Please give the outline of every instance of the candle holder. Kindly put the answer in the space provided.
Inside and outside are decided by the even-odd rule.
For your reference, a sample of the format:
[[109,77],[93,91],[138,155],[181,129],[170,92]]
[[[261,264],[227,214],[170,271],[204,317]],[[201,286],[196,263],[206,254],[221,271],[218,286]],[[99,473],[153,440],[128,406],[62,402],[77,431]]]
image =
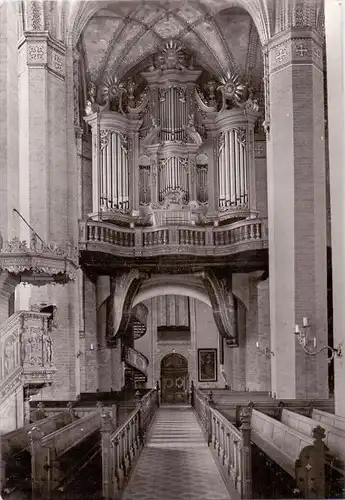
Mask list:
[[307,317],[303,317],[302,324],[302,328],[296,323],[294,333],[297,337],[300,344],[307,355],[314,356],[319,354],[323,351],[327,350],[331,353],[327,359],[329,363],[333,360],[335,356],[342,357],[343,353],[343,344],[339,344],[334,348],[328,345],[316,350],[317,342],[316,337],[308,338],[308,333],[311,327]]
[[261,348],[259,342],[256,342],[256,346],[259,351],[263,354],[265,355],[266,359],[270,359],[273,355],[274,357],[274,352],[270,350],[270,349],[266,347],[267,348]]

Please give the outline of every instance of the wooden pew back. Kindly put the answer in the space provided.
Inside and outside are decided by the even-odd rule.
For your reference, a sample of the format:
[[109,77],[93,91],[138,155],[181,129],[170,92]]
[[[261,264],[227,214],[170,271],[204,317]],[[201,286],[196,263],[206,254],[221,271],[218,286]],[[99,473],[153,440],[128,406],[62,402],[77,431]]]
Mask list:
[[293,429],[311,438],[313,430],[316,426],[321,424],[322,427],[325,431],[324,443],[329,448],[329,452],[336,458],[337,458],[343,462],[345,461],[345,431],[344,431],[333,426],[308,417],[306,417],[295,412],[285,409],[283,409],[281,417],[281,422]]
[[324,423],[345,431],[345,417],[338,416],[334,414],[323,411],[318,409],[314,409],[311,416],[314,420],[319,421],[321,425]]

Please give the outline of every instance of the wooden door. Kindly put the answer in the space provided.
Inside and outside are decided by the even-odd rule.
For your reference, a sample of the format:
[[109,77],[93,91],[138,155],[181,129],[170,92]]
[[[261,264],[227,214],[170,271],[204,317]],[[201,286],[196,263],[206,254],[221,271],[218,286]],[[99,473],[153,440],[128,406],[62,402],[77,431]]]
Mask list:
[[169,403],[186,403],[188,400],[187,390],[188,392],[188,365],[187,361],[183,356],[176,354],[166,356],[162,361],[161,370],[162,402]]

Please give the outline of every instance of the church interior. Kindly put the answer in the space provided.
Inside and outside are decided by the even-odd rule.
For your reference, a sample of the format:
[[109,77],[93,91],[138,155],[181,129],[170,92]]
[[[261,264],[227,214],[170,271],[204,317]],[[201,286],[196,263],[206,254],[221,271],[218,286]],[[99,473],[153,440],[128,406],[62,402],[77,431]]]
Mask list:
[[345,85],[345,2],[341,0],[173,0],[166,1],[1,0],[0,11],[0,499],[17,500],[175,500],[202,500],[310,498],[344,498],[345,446],[344,341],[345,237]]

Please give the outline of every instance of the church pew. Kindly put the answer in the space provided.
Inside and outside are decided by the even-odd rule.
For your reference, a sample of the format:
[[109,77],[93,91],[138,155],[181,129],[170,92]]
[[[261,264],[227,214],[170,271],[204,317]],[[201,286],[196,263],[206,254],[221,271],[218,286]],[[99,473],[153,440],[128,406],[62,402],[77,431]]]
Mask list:
[[[335,465],[336,468],[344,473],[345,453],[345,431],[344,431],[326,423],[307,417],[286,409],[283,409],[281,417],[281,422],[293,429],[298,431],[311,438],[313,430],[317,425],[321,425],[325,432],[324,444],[328,447],[330,456],[327,461],[330,462],[330,465]],[[336,459],[336,463],[332,462],[332,459]]]
[[345,417],[340,416],[317,409],[314,409],[311,416],[313,419],[319,421],[321,424],[324,423],[345,431]]
[[99,431],[101,424],[101,411],[104,409],[100,406],[96,411],[46,436],[42,436],[39,426],[35,427],[30,433],[31,443],[32,473],[32,484],[35,498],[40,499],[46,499],[61,483],[60,461],[66,457],[66,454]]
[[[29,440],[29,434],[35,426],[39,423],[35,422],[5,434],[0,437],[1,441],[0,454],[1,471],[0,478],[0,491],[5,487],[6,479],[6,467],[9,460],[14,458],[25,450],[29,449],[30,445]],[[73,422],[76,418],[71,408],[49,417],[47,417],[39,421],[40,429],[43,435],[47,435]]]
[[334,399],[320,400],[300,400],[290,399],[278,400],[274,399],[262,400],[256,400],[238,401],[234,399],[231,403],[221,404],[216,402],[212,405],[232,422],[236,422],[236,425],[240,425],[240,415],[241,409],[248,405],[249,405],[262,412],[274,418],[280,419],[281,412],[284,407],[295,411],[306,416],[310,416],[315,406],[319,409],[331,412],[334,410]]
[[[314,429],[313,437],[309,437],[291,428],[279,421],[252,408],[251,419],[251,441],[273,460],[292,477],[296,480],[296,486],[300,489],[303,498],[310,498],[311,489],[316,489],[312,494],[312,498],[325,498],[325,446],[322,440],[322,429],[318,428]],[[309,473],[309,469],[313,471],[312,476]]]

